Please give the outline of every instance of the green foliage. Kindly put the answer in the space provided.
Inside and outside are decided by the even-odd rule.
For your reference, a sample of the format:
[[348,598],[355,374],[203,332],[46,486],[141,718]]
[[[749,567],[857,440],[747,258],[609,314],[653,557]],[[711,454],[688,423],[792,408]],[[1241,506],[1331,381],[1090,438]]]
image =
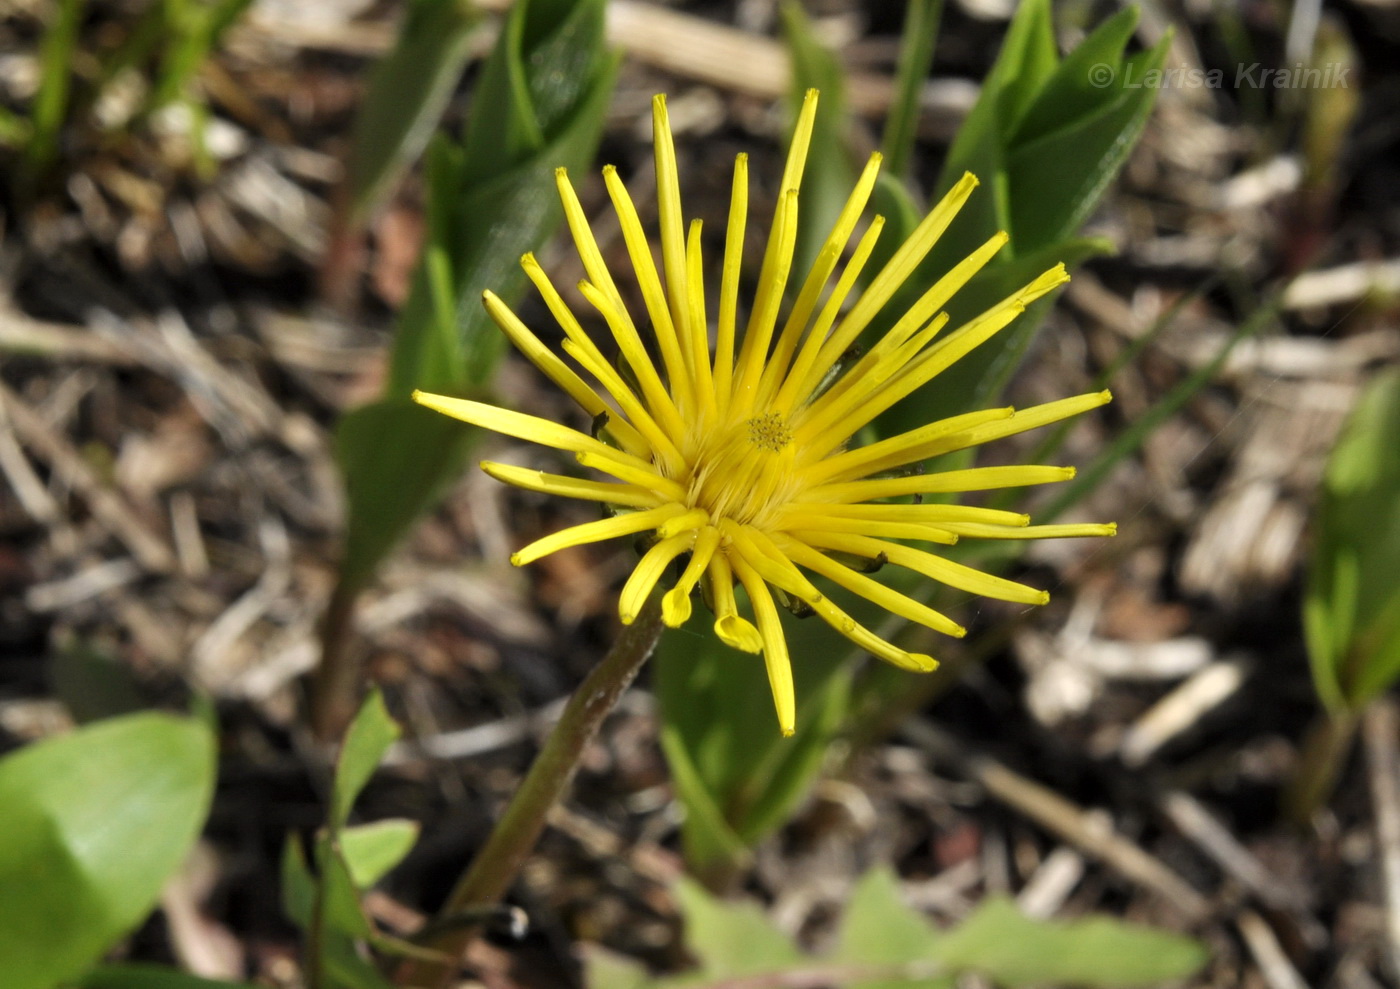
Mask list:
[[[346,826],[351,808],[400,731],[376,689],[368,695],[347,732],[336,769],[326,827],[316,836],[313,847],[314,873],[299,842],[290,838],[284,848],[281,871],[283,907],[289,919],[307,931],[308,971],[319,975],[331,989],[386,989],[388,983],[358,949],[359,942],[367,942],[387,952],[413,951],[412,947],[378,933],[362,908],[363,891],[378,881],[410,851],[419,833],[417,822],[393,819],[352,827]],[[313,974],[312,984],[321,984]]]
[[64,736],[35,743],[0,760],[0,915],[0,967],[7,989],[47,989],[79,974],[147,916],[169,876],[178,868],[199,834],[207,813],[215,778],[214,739],[207,725],[193,719],[146,712],[105,721]]
[[[1071,267],[1108,249],[1102,241],[1072,236],[1131,149],[1152,105],[1154,90],[1121,86],[1129,64],[1135,77],[1162,62],[1165,45],[1129,58],[1122,55],[1137,14],[1131,9],[1112,18],[1062,60],[1055,49],[1048,1],[1030,0],[1021,5],[976,107],[951,150],[941,183],[945,188],[967,169],[979,174],[984,186],[884,313],[902,313],[926,287],[1000,228],[1013,235],[1004,255],[971,281],[949,305],[954,325],[983,311],[1058,262]],[[687,814],[683,835],[689,866],[716,885],[743,863],[748,847],[781,825],[810,787],[848,711],[856,651],[825,623],[786,621],[799,694],[797,736],[783,741],[773,729],[761,663],[718,644],[696,617],[697,633],[665,637],[654,664],[663,717],[663,745]],[[784,23],[794,64],[793,97],[809,86],[822,86],[822,109],[833,103],[836,116],[814,132],[808,172],[803,181],[799,235],[825,233],[853,183],[839,101],[828,100],[827,88],[841,76],[835,59],[816,43],[799,8],[784,7]],[[1050,302],[1042,300],[1008,329],[882,417],[876,428],[885,435],[988,404],[1013,372]],[[877,251],[890,256],[924,215],[894,172],[886,171],[877,182],[871,206],[888,221]],[[854,597],[845,608],[858,621],[875,628],[883,621],[881,609]],[[1100,62],[1112,68],[1114,84],[1100,88],[1090,70]],[[889,581],[916,595],[915,577],[895,570]],[[1045,174],[1061,175],[1065,181],[1045,183]],[[882,262],[873,259],[866,272],[878,271]]]
[[75,989],[257,989],[250,984],[208,979],[153,965],[104,965],[89,972],[76,982]]
[[197,155],[202,147],[202,125],[207,110],[191,93],[192,82],[225,33],[252,0],[161,0],[147,4],[142,14],[129,25],[124,41],[112,49],[97,52],[98,71],[92,81],[74,87],[73,68],[79,52],[80,30],[87,7],[86,0],[61,0],[45,33],[40,51],[38,88],[26,115],[0,113],[0,143],[23,147],[23,162],[16,175],[17,188],[26,197],[59,157],[63,129],[89,123],[91,108],[99,103],[110,84],[128,69],[149,67],[151,80],[145,95],[131,117],[140,120],[161,107],[183,101],[189,105],[194,126],[193,140]]
[[889,173],[900,179],[907,174],[916,134],[923,84],[932,66],[939,30],[943,5],[942,0],[909,0],[906,7],[897,71],[897,91],[882,137],[881,148]]
[[[976,104],[949,151],[936,192],[940,195],[970,170],[983,184],[886,312],[901,313],[919,292],[1000,229],[1011,235],[1007,248],[948,305],[953,327],[1006,296],[1057,261],[1070,268],[1109,249],[1106,243],[1074,237],[1137,141],[1156,98],[1155,88],[1128,86],[1128,81],[1164,64],[1168,41],[1130,57],[1123,52],[1137,22],[1137,8],[1128,7],[1104,23],[1062,60],[1056,53],[1049,0],[1029,0],[1018,7],[1001,51]],[[994,402],[1020,361],[1054,296],[1041,300],[1007,329],[882,418],[881,432],[887,434]],[[887,248],[890,252],[901,238],[891,235]]]
[[785,633],[793,656],[798,718],[795,737],[783,738],[774,728],[771,697],[761,659],[726,647],[709,631],[710,614],[700,608],[683,631],[663,637],[652,662],[654,683],[663,714],[662,742],[679,796],[687,812],[682,834],[689,868],[717,883],[745,862],[748,848],[783,824],[803,798],[819,771],[846,714],[852,671],[851,652],[842,639],[834,645],[826,623],[784,616]]
[[357,118],[347,168],[350,224],[357,227],[375,212],[409,166],[421,154],[445,108],[466,61],[469,30],[478,17],[468,0],[414,0],[408,7],[392,51],[375,65]]
[[1316,514],[1316,536],[1304,605],[1304,618],[1315,686],[1323,702],[1335,713],[1357,710],[1390,687],[1400,673],[1400,454],[1400,371],[1392,369],[1377,376],[1364,391],[1330,457]]
[[975,972],[1004,987],[1065,985],[1125,989],[1187,977],[1201,967],[1209,957],[1200,942],[1182,936],[1100,916],[1066,923],[1035,920],[1023,916],[1010,900],[989,898],[957,929],[942,932],[901,901],[896,876],[879,867],[861,878],[847,906],[835,950],[827,957],[804,956],[788,937],[773,927],[755,903],[717,900],[686,879],[674,890],[685,924],[686,947],[698,963],[698,970],[679,977],[650,978],[641,966],[605,952],[590,952],[586,958],[586,984],[593,989],[700,989],[743,977],[771,977],[773,984],[797,983],[830,985],[861,989],[940,989],[953,986],[956,975]]
[[580,170],[591,162],[602,128],[618,62],[603,47],[603,1],[527,0],[513,6],[496,47],[484,67],[461,145],[441,137],[428,151],[428,239],[396,330],[390,371],[383,399],[348,414],[337,430],[336,451],[346,482],[349,510],[341,582],[351,589],[363,586],[386,553],[461,471],[478,432],[411,403],[413,388],[458,395],[480,392],[490,379],[501,353],[500,334],[479,303],[482,291],[489,288],[509,302],[525,284],[517,259],[542,245],[558,223],[560,215],[552,175],[558,165]]

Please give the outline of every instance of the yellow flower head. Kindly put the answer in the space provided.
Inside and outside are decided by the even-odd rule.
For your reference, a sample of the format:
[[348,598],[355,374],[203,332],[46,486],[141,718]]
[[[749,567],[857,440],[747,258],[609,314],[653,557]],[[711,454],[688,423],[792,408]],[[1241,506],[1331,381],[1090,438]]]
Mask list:
[[[629,194],[612,166],[603,171],[646,309],[656,361],[623,301],[563,168],[555,175],[567,220],[587,275],[578,288],[609,329],[621,357],[614,364],[580,323],[531,255],[521,263],[564,332],[563,350],[602,392],[545,346],[496,295],[485,292],[485,307],[519,350],[595,419],[594,436],[536,417],[468,400],[415,392],[419,403],[480,427],[570,452],[585,466],[612,477],[610,481],[587,480],[490,462],[481,465],[494,478],[532,490],[602,502],[621,510],[607,518],[568,528],[526,546],[510,558],[519,566],[566,547],[647,532],[654,538],[620,594],[621,620],[632,623],[671,563],[688,556],[678,580],[663,596],[663,620],[674,628],[690,618],[692,590],[705,580],[719,638],[732,647],[764,656],[782,732],[794,731],[795,703],[788,651],[772,589],[807,606],[857,645],[903,668],[926,672],[938,665],[931,657],[907,652],[862,627],[813,585],[807,573],[818,575],[900,616],[957,637],[966,631],[950,618],[840,562],[849,556],[894,564],[966,591],[1015,602],[1045,603],[1049,594],[940,557],[906,543],[953,544],[960,536],[995,538],[1112,535],[1113,525],[1031,525],[1025,514],[959,505],[909,503],[913,496],[1038,484],[1072,477],[1071,467],[993,467],[891,477],[909,465],[1063,419],[1109,401],[1105,391],[1020,410],[1000,408],[954,416],[869,445],[847,447],[854,433],[1009,324],[1025,307],[1069,279],[1061,264],[951,333],[942,307],[1008,240],[1001,232],[933,284],[877,343],[837,376],[833,369],[931,249],[978,183],[966,174],[853,300],[852,291],[884,225],[877,215],[846,254],[874,184],[881,156],[873,155],[779,326],[796,241],[798,193],[818,99],[808,92],[794,134],[754,297],[740,341],[738,291],[747,207],[747,156],[737,156],[715,316],[708,316],[699,220],[684,222],[672,136],[662,95],[653,104],[661,270]],[[753,620],[740,614],[735,582],[746,590]]]

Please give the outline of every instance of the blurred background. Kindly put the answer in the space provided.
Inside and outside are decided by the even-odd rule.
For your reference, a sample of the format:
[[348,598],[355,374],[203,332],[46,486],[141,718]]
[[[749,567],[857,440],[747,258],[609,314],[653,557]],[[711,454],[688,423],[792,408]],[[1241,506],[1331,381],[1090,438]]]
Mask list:
[[[297,929],[278,906],[281,846],[323,823],[326,774],[305,701],[327,625],[405,729],[357,814],[420,820],[422,839],[365,903],[384,928],[407,931],[436,906],[514,788],[556,709],[617,634],[615,595],[636,554],[614,543],[572,549],[516,571],[509,551],[594,510],[502,486],[408,420],[346,435],[345,414],[431,372],[401,344],[434,249],[455,265],[458,299],[481,265],[487,285],[532,246],[558,286],[583,277],[577,256],[527,204],[552,189],[537,182],[503,218],[491,167],[516,177],[567,162],[608,257],[622,255],[596,166],[616,163],[637,203],[652,204],[650,98],[667,93],[687,213],[722,231],[734,154],[749,153],[755,230],[767,227],[797,91],[818,80],[833,114],[811,172],[846,169],[887,142],[892,114],[909,124],[897,173],[913,206],[928,204],[1018,6],[1001,0],[923,3],[932,69],[900,80],[904,3],[819,0],[783,10],[771,0],[591,3],[607,42],[550,61],[525,22],[522,65],[581,83],[562,116],[537,106],[538,140],[472,101],[490,88],[507,2],[2,0],[0,8],[0,748],[9,751],[99,717],[209,697],[218,715],[218,782],[204,835],[151,916],[115,952],[216,977],[298,986]],[[776,817],[752,831],[724,867],[697,869],[694,795],[679,793],[660,740],[667,721],[647,673],[611,719],[511,897],[532,920],[522,941],[494,934],[472,948],[470,968],[485,986],[583,986],[585,943],[671,973],[687,958],[673,882],[688,871],[760,901],[772,925],[810,952],[829,946],[856,881],[876,864],[893,868],[902,900],[938,926],[956,926],[990,896],[1009,895],[1032,919],[1107,914],[1197,938],[1209,956],[1184,986],[1369,989],[1400,978],[1400,722],[1387,689],[1400,666],[1394,368],[1400,355],[1400,3],[1153,0],[1126,26],[1110,87],[1143,121],[1124,129],[1077,233],[1096,240],[1005,384],[1017,406],[1111,386],[1115,403],[1065,432],[1049,462],[1076,464],[1087,483],[1064,520],[1117,520],[1116,541],[1045,541],[998,565],[1054,596],[1041,610],[956,596],[942,601],[972,634],[937,648],[945,668],[925,681],[852,672],[841,707]],[[451,386],[570,423],[576,411],[522,359],[475,340]],[[344,451],[400,444],[433,478],[381,465],[376,484],[422,488],[405,506],[352,487],[348,523]],[[1058,51],[1069,53],[1122,6],[1069,0],[1052,4]],[[457,241],[457,229],[538,226],[537,242]],[[1361,498],[1328,459],[1349,434],[1352,473],[1378,477]],[[490,438],[493,459],[550,467],[539,451]],[[1025,462],[1041,438],[992,448],[985,463]],[[531,326],[547,326],[546,308],[532,297],[518,309]],[[1033,172],[1017,179],[1023,201],[1039,196]],[[1372,414],[1345,426],[1369,386]]]

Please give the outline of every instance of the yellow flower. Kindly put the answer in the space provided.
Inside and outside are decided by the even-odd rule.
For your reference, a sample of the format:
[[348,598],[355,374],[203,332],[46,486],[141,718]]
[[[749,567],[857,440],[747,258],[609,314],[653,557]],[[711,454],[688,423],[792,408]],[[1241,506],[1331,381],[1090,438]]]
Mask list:
[[[807,573],[818,575],[898,615],[955,637],[966,631],[950,618],[841,562],[852,557],[895,564],[965,591],[1016,602],[1044,604],[1049,594],[904,544],[953,544],[959,537],[1026,538],[1114,534],[1111,525],[1029,525],[1028,515],[985,508],[907,501],[914,496],[1039,484],[1073,477],[1073,468],[1038,466],[991,467],[894,476],[909,465],[1067,418],[1108,402],[1106,390],[1020,410],[1000,408],[954,416],[868,445],[849,448],[853,434],[1010,323],[1025,307],[1069,279],[1060,264],[971,321],[945,334],[943,306],[1008,240],[1001,232],[933,284],[884,336],[838,375],[843,357],[932,247],[978,184],[966,174],[847,307],[854,286],[882,230],[882,217],[873,218],[841,267],[878,173],[881,156],[873,154],[779,328],[796,236],[798,192],[816,109],[816,91],[807,93],[787,159],[776,212],[741,342],[737,342],[739,274],[747,212],[747,156],[737,156],[712,341],[703,274],[700,220],[683,221],[675,155],[663,96],[653,99],[654,145],[660,233],[660,271],[627,190],[611,165],[603,172],[645,305],[656,361],[615,284],[563,168],[555,174],[567,220],[588,277],[578,288],[605,322],[621,356],[614,364],[580,323],[530,254],[521,264],[564,332],[563,351],[602,388],[602,394],[539,340],[496,295],[485,292],[485,307],[518,349],[594,418],[594,436],[541,418],[469,400],[415,392],[417,402],[474,425],[566,451],[613,481],[586,480],[491,462],[480,465],[492,477],[527,489],[605,503],[620,510],[609,517],[562,530],[526,546],[510,558],[519,566],[566,547],[649,532],[653,540],[620,593],[621,620],[631,624],[672,562],[688,557],[679,578],[663,597],[663,621],[674,628],[689,619],[694,587],[705,580],[719,638],[736,649],[763,654],[783,734],[794,730],[795,704],[789,656],[773,591],[805,605],[864,650],[907,670],[932,671],[934,659],[902,650],[861,626],[814,586]],[[740,614],[735,581],[746,591],[753,620]]]

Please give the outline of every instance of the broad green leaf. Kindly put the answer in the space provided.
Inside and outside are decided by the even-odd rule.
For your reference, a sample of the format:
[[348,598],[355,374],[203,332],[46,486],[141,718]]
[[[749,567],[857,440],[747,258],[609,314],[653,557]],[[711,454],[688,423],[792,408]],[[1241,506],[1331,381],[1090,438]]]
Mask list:
[[393,49],[376,64],[370,75],[366,95],[357,117],[347,166],[351,225],[358,226],[367,221],[397,184],[405,170],[422,151],[445,108],[466,61],[469,30],[477,16],[469,0],[415,0],[408,6]]
[[366,889],[371,887],[400,862],[412,848],[419,834],[420,826],[418,822],[405,819],[386,819],[367,824],[343,829],[340,834],[340,849],[355,887]]
[[717,899],[692,880],[683,877],[673,889],[684,918],[686,946],[699,962],[701,970],[708,979],[779,970],[800,963],[803,957],[788,937],[775,927],[756,903],[747,900],[725,901]]
[[83,971],[150,912],[165,882],[192,847],[206,816],[215,777],[214,741],[206,726],[192,719],[149,713],[117,718],[23,748],[0,761],[0,894],[0,972],[5,973],[5,989],[46,989]]
[[76,989],[257,989],[248,983],[209,979],[154,965],[142,964],[103,965],[83,975],[76,983]]
[[345,826],[352,805],[376,769],[385,752],[401,736],[401,729],[389,714],[384,704],[381,692],[377,688],[370,691],[349,728],[340,752],[332,793],[329,827],[333,837]]
[[1201,943],[1181,935],[1101,917],[1058,923],[1027,919],[1010,900],[995,898],[985,901],[968,920],[937,942],[931,956],[951,969],[979,971],[1008,989],[1024,986],[1063,985],[1117,989],[1153,985],[1191,975],[1206,963],[1208,955]]
[[783,31],[792,65],[792,78],[789,88],[789,104],[794,121],[808,92],[814,89],[821,93],[799,195],[799,221],[788,294],[795,296],[841,211],[856,179],[848,147],[849,120],[844,91],[844,74],[837,57],[814,37],[808,18],[797,0],[786,0],[780,7]]
[[1400,455],[1400,373],[1393,369],[1377,376],[1366,388],[1341,433],[1328,464],[1316,517],[1317,533],[1304,606],[1304,618],[1315,683],[1320,696],[1331,708],[1356,710],[1389,687],[1400,674]]
[[[922,915],[906,905],[901,899],[897,876],[888,867],[880,866],[866,873],[857,884],[846,906],[840,929],[839,941],[832,960],[864,965],[900,965],[926,960],[939,936]],[[929,989],[950,980],[892,980],[866,981],[853,984],[861,989]]]

